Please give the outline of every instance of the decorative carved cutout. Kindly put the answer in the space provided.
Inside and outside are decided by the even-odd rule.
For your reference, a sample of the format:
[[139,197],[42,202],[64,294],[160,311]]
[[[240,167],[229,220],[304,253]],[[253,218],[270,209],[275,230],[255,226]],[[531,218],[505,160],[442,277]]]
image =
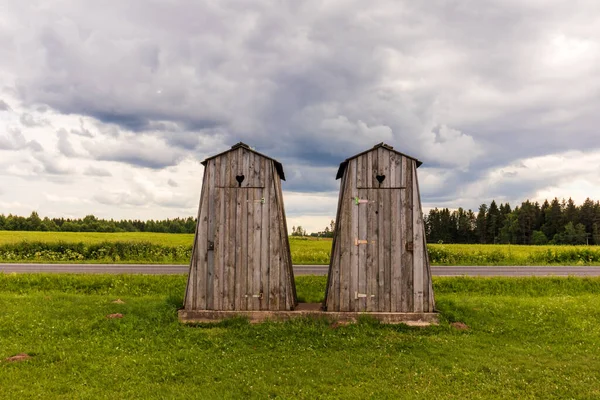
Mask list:
[[376,175],[376,178],[380,185],[383,181],[384,181],[386,176],[384,175]]
[[243,175],[237,175],[236,178],[237,183],[238,181],[238,186],[241,187],[241,185],[245,178],[246,177],[242,174]]

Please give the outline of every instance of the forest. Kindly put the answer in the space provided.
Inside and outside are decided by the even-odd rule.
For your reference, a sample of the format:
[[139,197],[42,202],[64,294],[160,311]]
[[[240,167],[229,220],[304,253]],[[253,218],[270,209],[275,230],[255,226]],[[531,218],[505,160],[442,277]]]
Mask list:
[[600,244],[600,202],[587,198],[581,206],[576,205],[570,197],[567,201],[555,198],[550,201],[546,200],[541,205],[537,202],[526,201],[512,209],[509,203],[498,205],[494,200],[488,205],[482,203],[477,213],[461,208],[456,210],[432,208],[425,217],[426,235],[429,243],[472,243],[489,244],[500,243],[541,245],[546,244]]
[[11,231],[51,231],[74,232],[147,232],[170,233],[195,233],[196,222],[193,217],[161,220],[150,220],[146,221],[136,220],[113,220],[99,219],[93,215],[89,215],[81,219],[50,218],[46,217],[42,219],[35,210],[29,217],[25,217],[0,214],[0,230]]

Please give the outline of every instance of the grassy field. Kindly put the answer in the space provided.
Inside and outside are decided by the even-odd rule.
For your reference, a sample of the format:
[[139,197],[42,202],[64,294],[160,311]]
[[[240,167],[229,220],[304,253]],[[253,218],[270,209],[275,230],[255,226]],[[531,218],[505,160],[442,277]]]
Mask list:
[[[180,325],[176,317],[185,284],[185,276],[142,276],[0,275],[0,398],[274,398],[409,398],[420,399],[475,398],[596,398],[600,397],[600,279],[532,278],[487,279],[449,278],[434,280],[437,304],[441,312],[441,325],[425,328],[381,325],[366,319],[357,325],[339,326],[326,320],[298,320],[285,323],[248,324],[243,320],[232,320],[218,324],[192,327]],[[299,296],[315,300],[326,279],[319,277],[298,277],[297,282]],[[23,352],[32,356],[31,360],[10,364],[3,359]],[[459,320],[470,329],[458,330],[450,324]],[[123,319],[106,319],[111,313],[123,313]],[[119,297],[125,304],[112,303]]]
[[[0,262],[61,262],[142,263],[180,263],[185,264],[189,262],[194,235],[184,234],[138,233],[96,233],[14,232],[0,231]],[[600,265],[600,246],[545,246],[454,244],[429,244],[428,248],[432,265]],[[331,239],[302,238],[289,237],[293,263],[299,264],[328,264],[331,250]]]
[[194,238],[194,234],[179,234],[140,232],[110,233],[82,232],[35,232],[13,231],[0,231],[0,245],[9,244],[16,244],[22,242],[33,242],[54,243],[59,242],[74,243],[97,244],[104,242],[146,242],[158,245],[163,245],[172,247],[179,246],[191,246]]

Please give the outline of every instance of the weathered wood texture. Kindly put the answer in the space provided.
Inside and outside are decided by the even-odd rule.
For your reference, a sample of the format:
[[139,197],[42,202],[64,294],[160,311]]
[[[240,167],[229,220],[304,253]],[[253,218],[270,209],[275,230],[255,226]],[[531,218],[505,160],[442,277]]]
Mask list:
[[415,159],[393,150],[390,146],[380,144],[343,162],[338,173],[341,178],[340,195],[324,306],[327,311],[344,312],[377,312],[414,313],[433,312],[435,307],[416,169],[420,163]]
[[204,161],[205,169],[195,238],[184,304],[186,311],[213,310],[225,311],[268,310],[293,310],[297,303],[281,187],[282,168],[277,162],[250,149],[247,145],[238,144],[230,150]]

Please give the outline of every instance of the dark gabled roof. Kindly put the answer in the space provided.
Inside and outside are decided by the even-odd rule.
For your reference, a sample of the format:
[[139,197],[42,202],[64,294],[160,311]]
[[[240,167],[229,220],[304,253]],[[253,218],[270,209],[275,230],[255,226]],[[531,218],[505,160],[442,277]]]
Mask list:
[[341,163],[340,164],[336,177],[336,180],[342,177],[347,166],[349,161],[362,155],[370,152],[382,147],[397,154],[398,154],[416,161],[417,168],[422,165],[422,162],[417,159],[413,157],[397,151],[393,149],[393,147],[382,142],[370,149],[357,154],[348,158]]
[[239,142],[231,147],[230,149],[215,155],[207,158],[200,163],[206,167],[207,161],[219,157],[229,152],[237,149],[241,147],[258,155],[274,162],[275,167],[280,179],[285,181],[285,177],[282,165],[281,163],[274,159],[256,151],[246,144],[242,142]]

